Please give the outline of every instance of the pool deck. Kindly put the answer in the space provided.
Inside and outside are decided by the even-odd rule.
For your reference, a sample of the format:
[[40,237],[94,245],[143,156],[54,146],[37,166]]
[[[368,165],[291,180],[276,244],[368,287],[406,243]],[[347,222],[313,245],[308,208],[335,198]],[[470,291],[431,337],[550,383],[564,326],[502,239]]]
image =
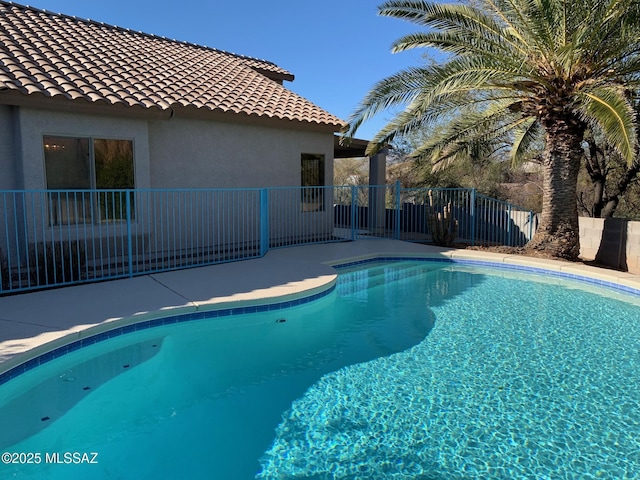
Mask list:
[[585,277],[640,290],[640,276],[573,263],[511,255],[434,247],[393,240],[380,239],[341,243],[311,245],[273,250],[261,258],[111,281],[69,287],[4,297],[0,297],[0,373],[64,344],[120,326],[162,316],[169,316],[248,304],[262,304],[289,300],[318,293],[330,287],[337,280],[334,265],[378,257],[405,256],[488,262],[523,267],[531,267]]

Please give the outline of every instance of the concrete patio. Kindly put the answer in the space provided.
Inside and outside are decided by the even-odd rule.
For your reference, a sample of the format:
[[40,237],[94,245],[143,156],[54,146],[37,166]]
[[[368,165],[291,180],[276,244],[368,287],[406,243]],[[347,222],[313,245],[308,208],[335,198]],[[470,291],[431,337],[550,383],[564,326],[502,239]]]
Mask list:
[[75,340],[123,325],[161,316],[168,316],[227,307],[237,302],[261,304],[292,299],[322,291],[334,283],[337,275],[332,265],[382,256],[413,256],[481,261],[518,266],[534,267],[591,278],[635,289],[640,291],[640,276],[628,273],[601,269],[585,265],[519,256],[467,250],[449,249],[384,239],[312,245],[271,250],[262,258],[143,276],[127,279],[88,284],[0,298],[0,373],[43,353]]

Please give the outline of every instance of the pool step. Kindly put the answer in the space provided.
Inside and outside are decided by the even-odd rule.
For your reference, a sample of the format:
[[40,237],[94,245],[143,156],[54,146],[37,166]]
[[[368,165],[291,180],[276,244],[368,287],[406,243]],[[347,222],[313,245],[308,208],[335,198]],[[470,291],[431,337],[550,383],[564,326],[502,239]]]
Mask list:
[[151,359],[159,352],[162,346],[162,337],[149,340],[113,350],[80,363],[71,368],[63,369],[38,382],[0,406],[0,451],[35,434],[60,418],[71,408],[101,385]]
[[374,264],[367,268],[360,268],[344,272],[340,272],[337,288],[338,294],[348,294],[384,284],[388,284],[393,283],[421,275],[428,271],[438,270],[444,267],[439,264],[430,264],[426,262],[396,262],[388,263]]

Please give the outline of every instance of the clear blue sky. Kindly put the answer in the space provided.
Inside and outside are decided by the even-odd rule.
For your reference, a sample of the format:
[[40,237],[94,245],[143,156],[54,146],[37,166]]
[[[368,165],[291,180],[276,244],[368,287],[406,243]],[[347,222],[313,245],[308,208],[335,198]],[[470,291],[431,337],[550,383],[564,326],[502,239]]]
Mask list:
[[[94,20],[122,27],[203,45],[271,61],[293,73],[296,78],[293,82],[285,82],[287,87],[344,120],[348,118],[360,101],[377,81],[409,66],[418,64],[424,52],[414,51],[391,55],[390,46],[394,40],[419,28],[411,23],[377,15],[377,7],[383,0],[180,0],[171,2],[143,0],[30,0],[28,4],[34,7]],[[356,136],[369,140],[392,115],[384,113],[361,127]]]

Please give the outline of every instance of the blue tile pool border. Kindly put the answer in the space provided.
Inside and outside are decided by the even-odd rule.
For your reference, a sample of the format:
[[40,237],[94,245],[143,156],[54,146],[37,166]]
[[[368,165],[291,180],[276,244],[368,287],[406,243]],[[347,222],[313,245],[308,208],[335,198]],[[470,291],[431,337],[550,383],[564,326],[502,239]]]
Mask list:
[[[257,305],[248,305],[216,310],[203,311],[164,317],[134,323],[119,327],[74,341],[37,356],[0,374],[0,385],[5,383],[39,366],[77,350],[97,343],[129,333],[172,324],[235,315],[239,315],[280,310],[316,301],[332,293],[336,287],[335,283],[327,289],[320,292],[293,300]],[[331,265],[337,270],[367,265],[371,263],[410,261],[477,266],[539,274],[576,281],[609,289],[622,293],[640,297],[640,290],[604,280],[544,268],[509,264],[481,260],[411,256],[377,256],[359,260]]]
[[337,270],[360,266],[364,266],[369,263],[377,263],[399,261],[425,262],[449,264],[457,264],[484,267],[495,269],[533,273],[563,279],[573,280],[579,282],[609,289],[622,293],[640,297],[640,289],[626,286],[618,283],[560,271],[552,270],[541,267],[536,267],[481,260],[467,259],[460,259],[444,257],[404,256],[381,256],[333,265]]
[[275,311],[290,308],[319,300],[335,291],[336,286],[334,282],[330,287],[320,292],[291,300],[259,305],[248,305],[182,314],[146,320],[118,327],[77,340],[43,353],[0,374],[0,385],[5,383],[39,366],[77,350],[113,338],[129,333],[179,323],[237,315]]

